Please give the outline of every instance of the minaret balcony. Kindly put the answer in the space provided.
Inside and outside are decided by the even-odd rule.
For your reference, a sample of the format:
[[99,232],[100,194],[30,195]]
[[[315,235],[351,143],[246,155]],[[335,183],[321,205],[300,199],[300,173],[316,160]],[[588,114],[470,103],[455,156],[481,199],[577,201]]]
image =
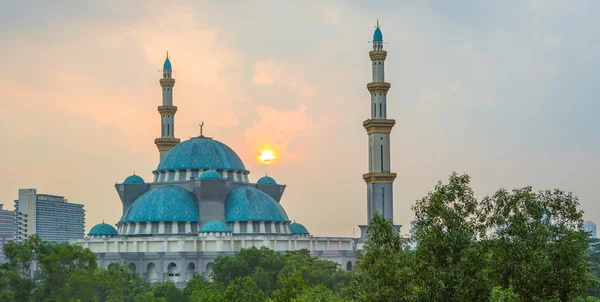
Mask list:
[[382,94],[386,95],[391,86],[390,83],[384,82],[373,82],[367,84],[367,88],[371,94]]
[[159,80],[161,87],[165,88],[170,87],[170,88],[174,87],[175,81],[175,79],[169,78],[162,78]]
[[161,116],[174,116],[177,111],[177,106],[167,105],[163,105],[165,106],[158,106],[158,110]]
[[363,178],[367,184],[378,183],[393,183],[397,175],[398,174],[394,173],[387,172],[385,173],[369,173],[363,174]]
[[178,138],[163,137],[161,138],[157,138],[155,139],[155,143],[159,151],[168,151],[174,147],[176,145],[180,143],[180,139]]
[[387,51],[383,50],[374,50],[369,52],[370,59],[373,61],[382,60],[382,61],[386,59],[387,55]]
[[385,133],[389,134],[395,124],[395,120],[391,119],[368,119],[363,122],[363,125],[369,135],[373,133]]

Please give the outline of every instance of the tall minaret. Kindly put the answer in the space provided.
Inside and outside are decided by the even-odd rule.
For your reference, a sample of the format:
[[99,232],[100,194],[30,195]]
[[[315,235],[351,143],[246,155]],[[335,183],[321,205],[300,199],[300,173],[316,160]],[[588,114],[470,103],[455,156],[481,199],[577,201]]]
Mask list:
[[[391,84],[385,82],[384,65],[387,53],[383,48],[383,39],[378,20],[377,24],[373,37],[373,50],[368,53],[372,62],[372,82],[366,85],[371,95],[370,109],[371,113],[371,118],[362,123],[367,132],[369,140],[369,173],[363,174],[363,178],[366,182],[367,186],[367,215],[369,223],[376,211],[381,214],[387,219],[393,219],[393,183],[397,173],[391,173],[390,134],[396,120],[387,119],[386,96]],[[361,226],[362,236],[366,235],[366,226]]]
[[154,140],[160,153],[160,160],[162,160],[168,151],[180,142],[180,138],[175,138],[174,133],[174,116],[177,111],[177,107],[173,105],[173,88],[176,80],[172,76],[172,69],[170,60],[167,52],[166,59],[163,66],[163,76],[159,81],[162,88],[162,105],[157,107],[161,117],[161,137]]

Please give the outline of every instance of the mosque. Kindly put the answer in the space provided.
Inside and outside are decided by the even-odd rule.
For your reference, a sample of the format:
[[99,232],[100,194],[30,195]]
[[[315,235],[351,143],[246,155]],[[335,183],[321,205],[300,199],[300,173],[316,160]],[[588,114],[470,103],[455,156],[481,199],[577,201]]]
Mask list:
[[[172,66],[167,53],[160,82],[162,90],[162,105],[157,107],[161,117],[161,137],[154,140],[160,154],[160,161],[153,172],[154,178],[149,182],[136,175],[131,175],[115,186],[122,203],[122,216],[115,226],[105,223],[95,225],[86,237],[72,242],[97,253],[99,266],[105,268],[116,262],[124,263],[134,273],[151,282],[172,281],[176,283],[188,280],[198,273],[209,279],[214,259],[219,255],[233,255],[242,248],[266,247],[276,251],[307,249],[314,256],[339,263],[343,269],[351,269],[356,260],[356,250],[361,248],[366,236],[366,225],[361,225],[361,238],[312,236],[304,225],[290,220],[281,202],[286,185],[280,184],[272,177],[265,176],[252,183],[248,177],[250,173],[236,152],[217,139],[203,135],[201,126],[199,136],[181,142],[174,134],[174,117],[178,109],[173,103],[173,89],[176,81],[172,76]],[[373,38],[373,50],[369,52],[372,63],[373,82],[366,85],[371,94],[371,118],[363,122],[369,138],[369,172],[363,175],[367,188],[367,221],[376,212],[381,213],[391,220],[393,211],[392,184],[397,174],[390,172],[390,133],[395,121],[386,118],[386,96],[391,84],[384,82],[384,63],[387,53],[383,48],[383,38],[378,21]]]

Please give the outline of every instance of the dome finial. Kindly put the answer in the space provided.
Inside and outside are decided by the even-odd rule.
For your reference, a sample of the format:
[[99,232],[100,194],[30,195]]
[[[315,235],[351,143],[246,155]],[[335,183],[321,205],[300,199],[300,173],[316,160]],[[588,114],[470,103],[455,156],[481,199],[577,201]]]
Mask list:
[[135,169],[133,172],[133,175],[137,175],[135,173]]
[[168,50],[166,52],[166,57],[164,58],[169,59]]
[[216,220],[216,216],[215,214],[213,220]]
[[380,28],[379,21],[378,17],[377,19],[376,28]]
[[203,137],[203,129],[204,123],[203,121],[199,124],[200,128],[200,136],[198,137]]

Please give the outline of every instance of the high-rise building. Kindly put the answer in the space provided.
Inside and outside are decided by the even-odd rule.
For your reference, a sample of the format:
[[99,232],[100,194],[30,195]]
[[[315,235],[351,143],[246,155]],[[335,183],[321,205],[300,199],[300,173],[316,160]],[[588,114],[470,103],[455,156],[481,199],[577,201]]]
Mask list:
[[585,221],[583,225],[583,227],[584,231],[590,233],[590,234],[592,238],[597,238],[596,233],[596,223],[595,223],[591,221]]
[[6,262],[6,259],[4,255],[4,246],[8,241],[13,239],[13,235],[15,228],[15,219],[14,212],[9,210],[3,210],[3,204],[0,204],[0,263]]
[[19,189],[19,199],[15,201],[15,240],[21,241],[34,234],[38,235],[42,240],[58,242],[68,242],[75,239],[80,239],[84,237],[85,212],[83,205],[79,204],[70,203],[62,196],[43,194],[37,194],[36,189]]

